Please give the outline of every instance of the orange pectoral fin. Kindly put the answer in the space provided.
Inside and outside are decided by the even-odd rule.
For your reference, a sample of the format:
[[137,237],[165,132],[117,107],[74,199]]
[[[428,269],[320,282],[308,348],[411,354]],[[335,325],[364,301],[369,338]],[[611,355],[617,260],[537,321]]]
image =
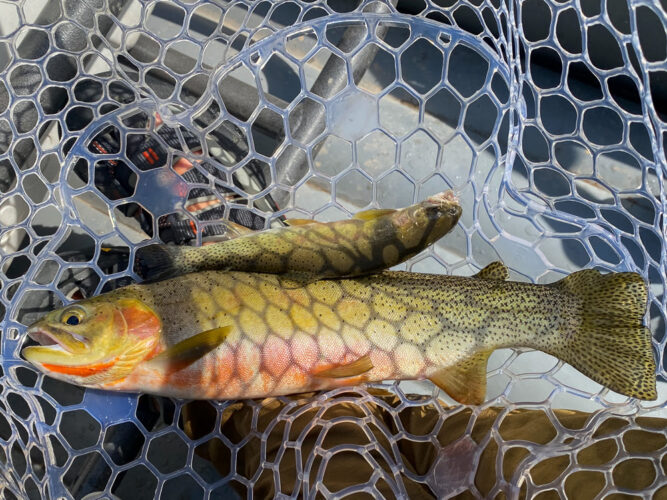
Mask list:
[[335,366],[316,371],[313,376],[320,378],[348,378],[361,376],[373,369],[373,364],[369,356],[364,356],[350,363]]
[[47,370],[57,373],[82,377],[88,377],[109,369],[115,364],[116,360],[115,359],[108,362],[74,366],[47,364],[42,363],[42,366]]

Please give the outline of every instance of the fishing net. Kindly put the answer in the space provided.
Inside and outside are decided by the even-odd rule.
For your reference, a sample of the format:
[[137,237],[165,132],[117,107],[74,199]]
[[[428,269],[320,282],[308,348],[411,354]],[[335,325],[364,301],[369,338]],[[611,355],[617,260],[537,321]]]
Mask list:
[[[553,498],[664,494],[667,450],[659,417],[666,417],[664,187],[667,134],[666,7],[647,1],[525,1],[303,2],[172,2],[117,0],[72,1],[0,1],[0,297],[2,385],[0,396],[0,488],[6,498],[98,498],[286,496],[410,495]],[[262,402],[192,402],[81,389],[45,377],[19,358],[26,325],[49,309],[138,280],[132,265],[135,249],[150,243],[202,244],[226,236],[217,219],[231,219],[257,229],[281,224],[285,216],[336,220],[368,207],[401,207],[447,188],[457,191],[464,216],[453,233],[400,268],[416,271],[469,275],[496,259],[506,263],[513,279],[547,284],[581,268],[640,272],[650,284],[649,323],[659,366],[657,402],[641,402],[613,394],[551,356],[528,350],[500,350],[490,358],[487,402],[480,407],[459,407],[428,382],[393,383]]]

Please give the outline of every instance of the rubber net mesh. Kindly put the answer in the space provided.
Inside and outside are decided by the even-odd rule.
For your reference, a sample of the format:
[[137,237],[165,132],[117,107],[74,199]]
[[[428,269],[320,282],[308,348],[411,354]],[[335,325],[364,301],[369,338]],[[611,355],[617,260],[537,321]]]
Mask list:
[[[77,1],[0,1],[0,327],[2,331],[2,390],[0,394],[0,457],[4,498],[195,497],[218,498],[371,494],[493,497],[498,494],[574,498],[584,485],[601,497],[614,492],[651,496],[664,483],[667,447],[663,438],[648,446],[653,416],[665,416],[665,144],[667,138],[665,12],[651,1],[419,1],[396,5],[373,2],[173,2],[98,0]],[[496,259],[511,268],[511,279],[547,284],[581,268],[640,272],[650,283],[650,305],[646,320],[652,329],[659,370],[659,399],[644,403],[612,394],[552,357],[527,350],[501,350],[490,359],[487,403],[477,408],[457,406],[428,382],[391,383],[266,402],[195,402],[86,390],[45,378],[19,358],[26,325],[51,308],[137,280],[131,264],[137,247],[162,240],[195,244],[222,234],[214,221],[229,217],[259,229],[277,224],[283,216],[338,220],[362,208],[403,206],[450,187],[458,193],[465,211],[458,227],[438,244],[401,267],[415,271],[469,275]],[[630,485],[618,479],[629,466],[634,472]]]

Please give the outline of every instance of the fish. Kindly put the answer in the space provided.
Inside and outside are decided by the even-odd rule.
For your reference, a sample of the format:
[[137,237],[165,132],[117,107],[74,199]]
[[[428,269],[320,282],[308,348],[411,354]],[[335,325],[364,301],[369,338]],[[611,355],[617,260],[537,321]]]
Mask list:
[[461,216],[462,208],[452,190],[431,196],[419,203],[400,209],[374,209],[357,213],[353,219],[325,223],[304,219],[287,219],[288,226],[261,231],[253,231],[230,221],[221,221],[227,226],[230,239],[200,247],[153,244],[137,249],[135,257],[135,270],[144,280],[155,281],[204,270],[227,270],[269,273],[304,272],[323,278],[356,276],[392,267],[419,253],[453,229]]
[[508,281],[508,268],[496,261],[470,277],[390,271],[354,278],[312,280],[299,273],[283,275],[229,271],[202,271],[158,282],[134,284],[54,310],[28,328],[27,333],[37,344],[23,348],[23,357],[48,375],[80,386],[193,399],[234,399],[261,398],[389,380],[430,380],[460,403],[476,405],[485,401],[488,356],[497,348],[530,347],[556,356],[588,377],[618,393],[645,400],[656,399],[656,367],[649,330],[642,323],[647,304],[647,286],[637,273],[601,273],[596,270],[581,270],[549,285]]

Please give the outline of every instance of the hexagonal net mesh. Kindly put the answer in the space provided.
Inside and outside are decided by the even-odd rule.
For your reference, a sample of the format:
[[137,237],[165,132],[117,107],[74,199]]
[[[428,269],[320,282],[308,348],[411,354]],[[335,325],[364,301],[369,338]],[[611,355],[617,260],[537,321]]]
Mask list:
[[[666,126],[665,89],[665,12],[651,2],[504,1],[326,2],[170,2],[123,0],[45,1],[0,2],[0,317],[3,381],[0,396],[0,453],[4,498],[160,497],[320,496],[364,493],[389,496],[485,497],[525,495],[572,498],[575,490],[601,496],[618,492],[648,495],[658,491],[667,472],[663,419],[666,415],[664,192]],[[49,309],[138,280],[131,263],[137,247],[160,241],[194,245],[225,235],[217,220],[230,218],[256,229],[281,223],[284,216],[338,220],[366,207],[402,207],[449,187],[459,195],[465,213],[453,233],[400,268],[416,271],[469,275],[494,260],[504,261],[515,280],[549,283],[581,268],[640,272],[651,285],[648,316],[659,368],[659,400],[644,403],[613,394],[551,356],[529,350],[500,350],[490,358],[487,402],[480,407],[457,406],[429,382],[401,382],[267,401],[208,403],[85,390],[44,377],[19,357],[25,326]]]

